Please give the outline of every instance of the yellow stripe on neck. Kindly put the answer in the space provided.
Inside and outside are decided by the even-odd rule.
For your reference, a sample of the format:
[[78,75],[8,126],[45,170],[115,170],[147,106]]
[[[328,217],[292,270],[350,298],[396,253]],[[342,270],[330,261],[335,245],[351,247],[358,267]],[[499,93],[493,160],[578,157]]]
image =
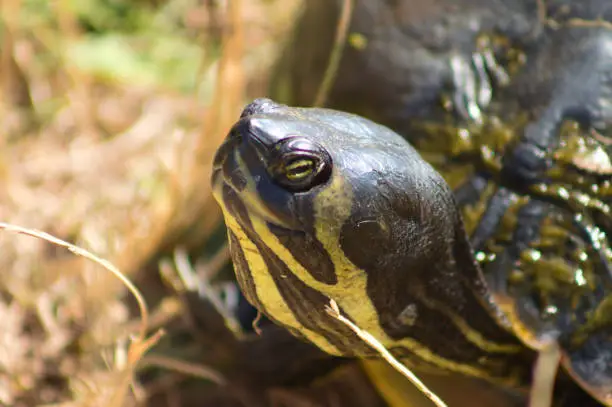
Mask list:
[[[367,276],[364,270],[358,268],[346,257],[339,244],[340,227],[350,215],[353,199],[350,188],[346,188],[341,177],[332,177],[332,182],[315,198],[315,223],[316,237],[320,241],[332,260],[337,278],[337,284],[326,284],[315,279],[309,271],[304,268],[269,229],[265,221],[252,215],[251,220],[254,231],[261,239],[281,260],[295,276],[305,284],[336,302],[358,326],[373,335],[386,346],[401,346],[411,351],[424,360],[441,368],[474,376],[490,378],[490,373],[476,366],[459,363],[441,357],[416,340],[409,338],[395,340],[388,336],[380,324],[377,311],[367,292]],[[276,302],[274,308],[268,308],[270,313],[281,312],[284,305]],[[295,327],[310,339],[312,332],[300,326]],[[321,346],[313,340],[320,348],[335,355],[328,345]],[[333,221],[326,223],[326,218]]]
[[251,278],[253,279],[256,296],[266,311],[270,313],[275,320],[284,325],[292,328],[300,332],[309,340],[317,346],[331,354],[340,354],[339,350],[334,346],[324,337],[316,332],[304,328],[287,305],[284,300],[274,280],[270,274],[267,266],[256,245],[248,237],[237,221],[226,208],[224,204],[220,204],[225,218],[226,225],[236,237],[244,256],[250,270]]
[[[477,366],[457,362],[441,357],[419,342],[410,338],[396,340],[388,336],[380,324],[378,313],[367,292],[367,273],[348,260],[339,243],[342,226],[350,216],[353,202],[352,190],[338,174],[333,174],[331,181],[314,199],[314,213],[316,237],[324,247],[333,263],[337,280],[337,284],[326,284],[315,279],[312,274],[299,263],[292,254],[269,229],[266,220],[273,221],[278,218],[268,208],[258,195],[254,181],[239,154],[235,151],[235,160],[246,179],[246,188],[239,194],[249,212],[250,221],[255,233],[287,267],[293,275],[308,286],[335,301],[360,328],[366,330],[387,347],[400,346],[412,352],[423,360],[441,368],[477,377],[491,379],[489,371]],[[222,204],[223,211],[227,225],[236,235],[252,274],[258,298],[269,314],[281,323],[300,331],[304,336],[327,353],[338,355],[340,351],[321,335],[301,325],[284,300],[255,244],[250,240],[235,218]],[[502,345],[494,344],[484,340],[479,333],[470,328],[458,315],[450,319],[464,335],[477,346],[485,350],[493,348],[499,350]],[[321,325],[321,331],[329,328]]]

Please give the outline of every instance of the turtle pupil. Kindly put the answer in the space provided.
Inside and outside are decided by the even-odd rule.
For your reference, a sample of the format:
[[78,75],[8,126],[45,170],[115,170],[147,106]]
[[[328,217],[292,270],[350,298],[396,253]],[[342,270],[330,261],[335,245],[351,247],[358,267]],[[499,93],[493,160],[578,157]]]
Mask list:
[[294,181],[298,181],[307,177],[312,174],[315,166],[313,161],[309,159],[299,159],[289,163],[285,167],[285,174],[288,179]]

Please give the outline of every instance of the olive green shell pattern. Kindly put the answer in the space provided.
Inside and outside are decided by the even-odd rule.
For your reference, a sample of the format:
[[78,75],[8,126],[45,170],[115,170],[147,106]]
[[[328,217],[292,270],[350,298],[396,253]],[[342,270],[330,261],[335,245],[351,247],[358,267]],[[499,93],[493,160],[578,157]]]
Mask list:
[[[563,351],[562,364],[576,381],[597,398],[612,405],[612,213],[612,4],[607,0],[506,1],[468,0],[426,2],[414,0],[356,0],[343,56],[326,106],[363,115],[399,131],[443,176],[455,192],[472,246],[498,303],[512,321],[514,332],[526,345],[537,350],[550,341],[558,341]],[[328,61],[341,2],[309,0],[295,37],[279,67],[279,72],[291,72],[275,81],[272,95],[286,104],[310,106]],[[528,143],[539,144],[536,150],[544,155],[533,161],[522,148]],[[525,169],[513,173],[512,166]]]

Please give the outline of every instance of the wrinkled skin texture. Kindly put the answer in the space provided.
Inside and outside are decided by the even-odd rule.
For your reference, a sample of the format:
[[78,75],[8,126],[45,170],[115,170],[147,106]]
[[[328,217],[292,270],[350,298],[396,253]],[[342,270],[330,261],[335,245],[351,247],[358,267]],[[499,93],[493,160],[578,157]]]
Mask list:
[[[335,83],[328,100],[328,106],[365,115],[393,128],[411,142],[440,172],[455,191],[474,249],[496,298],[514,322],[517,336],[528,346],[537,349],[549,341],[559,342],[563,351],[562,363],[571,376],[596,398],[612,405],[612,276],[609,241],[612,231],[611,203],[612,150],[612,3],[606,0],[575,1],[477,1],[357,0],[349,33],[349,39]],[[312,103],[314,91],[327,61],[329,46],[336,18],[332,12],[328,31],[315,25],[323,9],[337,8],[340,2],[313,1],[296,36],[300,53],[287,56],[291,64],[291,104],[304,105]]]

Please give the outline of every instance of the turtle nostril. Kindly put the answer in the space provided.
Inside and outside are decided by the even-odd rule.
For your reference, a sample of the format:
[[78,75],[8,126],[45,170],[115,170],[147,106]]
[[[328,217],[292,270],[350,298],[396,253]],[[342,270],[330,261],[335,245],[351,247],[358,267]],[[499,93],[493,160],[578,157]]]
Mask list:
[[260,98],[256,99],[246,106],[243,110],[240,117],[242,118],[256,114],[260,114],[268,113],[287,106],[285,106],[277,103],[270,99],[266,98]]

